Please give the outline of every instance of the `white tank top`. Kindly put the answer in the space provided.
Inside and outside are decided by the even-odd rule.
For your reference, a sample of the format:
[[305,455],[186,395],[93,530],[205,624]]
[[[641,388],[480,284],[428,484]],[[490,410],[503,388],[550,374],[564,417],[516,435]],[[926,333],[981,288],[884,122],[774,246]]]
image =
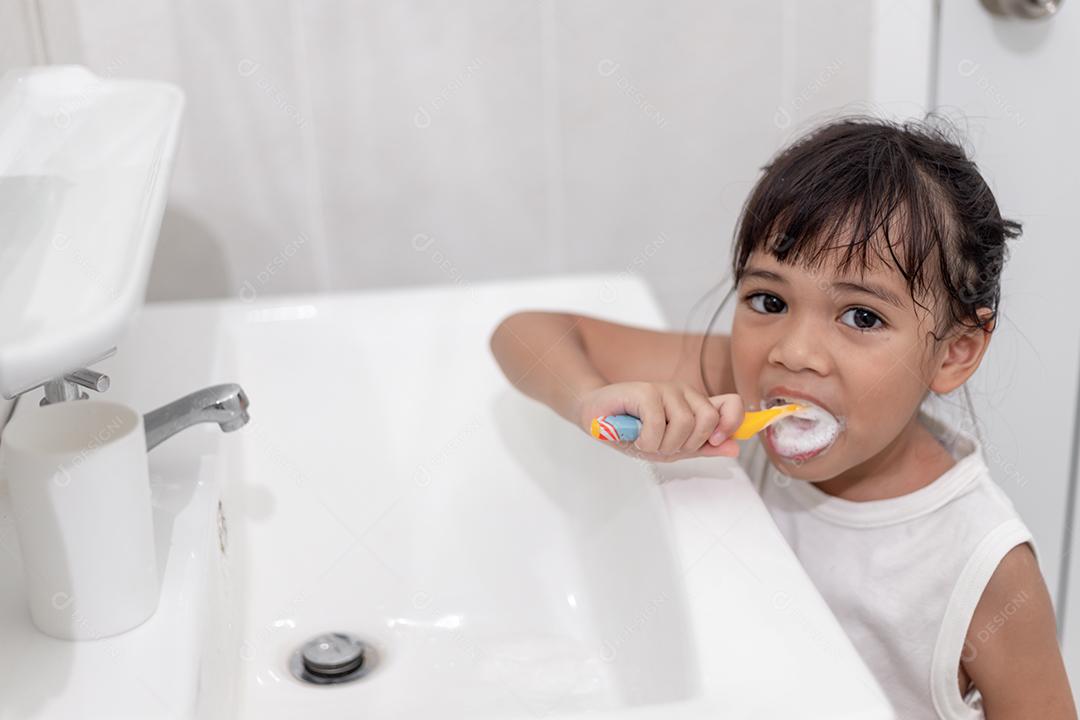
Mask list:
[[936,718],[955,720],[983,719],[982,698],[976,689],[962,697],[957,685],[961,657],[970,658],[979,648],[966,646],[966,634],[975,608],[990,577],[1005,554],[1019,543],[1029,542],[1035,552],[1034,539],[1005,494],[990,477],[979,442],[973,436],[921,410],[918,416],[958,462],[928,486],[903,496],[882,500],[857,502],[831,496],[812,484],[781,474],[769,461],[758,435],[742,445],[739,460],[785,538],[892,703],[899,719]]

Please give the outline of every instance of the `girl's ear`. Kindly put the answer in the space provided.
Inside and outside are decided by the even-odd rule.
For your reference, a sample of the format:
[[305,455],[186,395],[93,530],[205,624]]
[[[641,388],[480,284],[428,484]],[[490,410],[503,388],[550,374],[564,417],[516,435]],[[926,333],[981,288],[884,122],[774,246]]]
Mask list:
[[[988,346],[997,318],[989,322],[985,330],[980,328],[968,329],[946,341],[947,345],[940,362],[940,366],[930,382],[930,389],[939,394],[947,394],[961,385],[973,374],[978,367]],[[979,308],[978,315],[981,321],[993,313],[989,308]]]

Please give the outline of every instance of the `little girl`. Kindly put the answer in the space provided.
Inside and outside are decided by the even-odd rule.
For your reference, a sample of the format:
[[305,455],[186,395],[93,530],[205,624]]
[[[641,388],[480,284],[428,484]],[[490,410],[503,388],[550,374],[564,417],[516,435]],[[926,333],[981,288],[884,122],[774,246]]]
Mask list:
[[[945,131],[928,122],[900,124],[854,117],[819,127],[783,151],[767,166],[743,208],[732,253],[733,289],[739,295],[730,336],[656,332],[567,313],[521,312],[504,319],[491,337],[492,352],[513,385],[587,432],[593,417],[629,413],[643,420],[639,439],[612,447],[654,462],[701,456],[737,456],[782,532],[902,718],[1076,718],[1073,699],[1055,635],[1055,619],[1031,535],[1002,490],[991,480],[977,434],[927,413],[923,400],[959,389],[980,365],[996,323],[1006,240],[1019,236],[1020,225],[1002,218],[994,197],[975,165]],[[793,401],[812,407],[811,419],[785,418],[739,447],[732,435],[747,411]],[[798,439],[826,437],[810,447]]]

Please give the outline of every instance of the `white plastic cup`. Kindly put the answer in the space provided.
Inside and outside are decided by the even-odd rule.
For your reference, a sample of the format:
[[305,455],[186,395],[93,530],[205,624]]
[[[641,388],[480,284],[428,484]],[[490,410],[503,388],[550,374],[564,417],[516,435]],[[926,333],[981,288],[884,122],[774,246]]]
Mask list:
[[159,590],[145,434],[142,415],[124,404],[98,400],[77,400],[17,409],[5,427],[0,442],[0,458],[8,482],[19,541],[30,613],[37,628],[50,636],[70,640],[98,639],[122,633],[146,621],[157,609]]

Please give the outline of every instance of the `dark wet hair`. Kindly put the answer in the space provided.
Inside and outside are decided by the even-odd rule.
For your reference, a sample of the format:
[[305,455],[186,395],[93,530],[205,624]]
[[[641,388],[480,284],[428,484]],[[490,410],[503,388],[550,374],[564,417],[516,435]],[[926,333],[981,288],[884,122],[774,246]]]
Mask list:
[[[997,313],[1000,297],[1000,274],[1007,255],[1006,240],[1020,236],[1021,224],[1002,217],[992,191],[960,144],[950,139],[948,128],[926,121],[891,122],[869,118],[847,118],[822,126],[799,139],[772,159],[745,204],[736,232],[732,266],[736,285],[753,250],[770,252],[778,261],[798,264],[807,269],[819,269],[830,249],[844,250],[838,268],[846,272],[857,261],[860,272],[871,265],[871,250],[902,273],[914,302],[925,309],[919,298],[939,285],[946,295],[948,314],[942,319],[945,330],[961,325],[986,329]],[[975,311],[986,306],[993,314],[981,319]]]
[[[962,326],[990,331],[999,309],[1001,272],[1008,253],[1006,241],[1020,236],[1021,224],[1002,218],[996,199],[959,139],[959,132],[944,118],[932,114],[921,120],[896,122],[862,116],[845,117],[822,125],[793,142],[770,161],[744,204],[735,234],[732,261],[732,287],[724,304],[738,284],[752,251],[770,252],[779,262],[794,264],[813,271],[837,256],[829,250],[840,250],[838,270],[845,273],[855,266],[860,274],[880,260],[892,265],[904,278],[914,303],[925,309],[922,298],[939,297],[947,311],[938,315],[932,335],[937,343],[944,338],[939,334]],[[981,319],[976,311],[985,307],[992,312]]]

